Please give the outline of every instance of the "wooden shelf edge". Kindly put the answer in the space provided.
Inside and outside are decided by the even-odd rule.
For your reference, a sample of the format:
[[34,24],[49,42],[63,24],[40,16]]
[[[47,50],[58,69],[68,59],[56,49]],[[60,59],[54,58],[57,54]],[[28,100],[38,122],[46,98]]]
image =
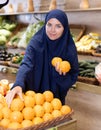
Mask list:
[[82,90],[86,91],[97,94],[101,94],[101,86],[93,85],[85,83],[80,82],[76,82],[76,89],[78,90]]
[[[39,11],[25,12],[17,12],[11,13],[3,12],[5,13],[0,13],[0,15],[18,15],[31,14],[44,14],[49,12],[49,10],[41,10],[43,11]],[[82,9],[76,8],[78,9],[69,9],[63,11],[67,12],[81,12],[94,11],[101,11],[101,8],[99,6],[98,8],[94,8]]]

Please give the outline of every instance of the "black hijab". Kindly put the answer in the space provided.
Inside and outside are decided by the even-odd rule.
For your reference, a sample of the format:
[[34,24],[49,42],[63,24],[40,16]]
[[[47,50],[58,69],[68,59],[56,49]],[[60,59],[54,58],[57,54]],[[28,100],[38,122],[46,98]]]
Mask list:
[[[68,55],[72,52],[72,54],[74,49],[74,53],[73,55],[75,54],[76,50],[74,42],[71,36],[69,28],[67,15],[64,12],[64,11],[57,9],[54,10],[50,11],[46,16],[45,20],[45,24],[44,25],[41,29],[42,30],[38,31],[34,37],[35,40],[36,38],[35,44],[34,42],[34,47],[38,49],[37,50],[41,51],[42,49],[47,50],[47,53],[49,54],[47,54],[50,61],[53,57],[57,56],[63,58],[63,60],[67,60]],[[55,18],[60,21],[61,24],[63,25],[64,29],[63,33],[61,37],[55,40],[50,40],[47,35],[46,32],[46,26],[47,22],[52,18]],[[40,42],[41,40],[42,44]],[[37,41],[39,42],[36,42]]]
[[63,53],[67,43],[67,40],[65,39],[68,39],[68,32],[69,34],[68,25],[68,20],[66,15],[63,11],[56,9],[57,10],[53,10],[47,14],[45,21],[45,26],[46,24],[51,18],[55,18],[60,21],[60,22],[63,26],[64,27],[64,31],[62,35],[59,39],[54,40],[50,40],[47,36],[46,34],[46,37],[47,41],[49,50],[52,55],[55,56],[61,56]]

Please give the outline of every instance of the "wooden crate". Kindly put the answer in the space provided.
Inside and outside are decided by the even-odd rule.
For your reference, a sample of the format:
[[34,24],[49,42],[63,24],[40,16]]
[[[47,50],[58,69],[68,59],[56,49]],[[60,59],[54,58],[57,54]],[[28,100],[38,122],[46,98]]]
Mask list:
[[81,82],[94,85],[99,85],[99,83],[97,79],[95,78],[91,78],[78,76],[78,81]]
[[92,55],[97,57],[101,57],[101,53],[97,53],[94,51],[93,50]]
[[[59,130],[61,129],[62,125],[67,127],[67,125],[68,125],[68,129],[66,128],[67,129],[62,129],[65,130],[71,130],[71,129],[69,129],[70,128],[74,127],[73,123],[74,124],[75,124],[75,120],[74,122],[71,116],[73,113],[73,109],[70,113],[63,115],[53,119],[54,120],[49,120],[39,124],[33,125],[32,126],[19,129],[15,129],[16,130],[46,130],[52,128],[50,127],[54,127],[61,128]],[[0,126],[0,130],[11,130],[11,129],[8,128],[8,129],[5,128]],[[76,129],[72,129],[73,130],[77,130]],[[67,124],[63,124],[66,123],[67,123]],[[12,130],[13,130],[14,130],[13,128]]]
[[70,26],[70,31],[74,34],[75,38],[75,42],[79,41],[80,39],[83,35],[85,31],[86,27],[85,25],[72,24],[68,25]]

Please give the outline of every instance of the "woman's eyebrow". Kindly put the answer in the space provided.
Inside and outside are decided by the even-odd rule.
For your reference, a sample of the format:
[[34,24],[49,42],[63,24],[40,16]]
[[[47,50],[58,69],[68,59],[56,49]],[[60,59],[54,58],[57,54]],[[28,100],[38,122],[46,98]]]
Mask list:
[[[60,23],[55,24],[57,25],[61,25],[62,27],[62,24]],[[51,22],[47,22],[47,23],[52,24]]]

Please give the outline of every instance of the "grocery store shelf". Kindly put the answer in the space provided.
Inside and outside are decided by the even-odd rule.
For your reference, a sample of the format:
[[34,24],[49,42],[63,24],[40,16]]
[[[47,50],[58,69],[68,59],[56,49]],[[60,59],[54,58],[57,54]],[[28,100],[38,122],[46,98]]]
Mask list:
[[[43,11],[39,11],[25,12],[18,12],[10,13],[8,12],[4,13],[0,13],[0,15],[16,15],[29,14],[44,14],[50,12],[47,10],[41,10]],[[94,8],[82,9],[76,8],[78,9],[68,9],[63,11],[68,12],[81,12],[94,11],[101,11],[101,8]]]

